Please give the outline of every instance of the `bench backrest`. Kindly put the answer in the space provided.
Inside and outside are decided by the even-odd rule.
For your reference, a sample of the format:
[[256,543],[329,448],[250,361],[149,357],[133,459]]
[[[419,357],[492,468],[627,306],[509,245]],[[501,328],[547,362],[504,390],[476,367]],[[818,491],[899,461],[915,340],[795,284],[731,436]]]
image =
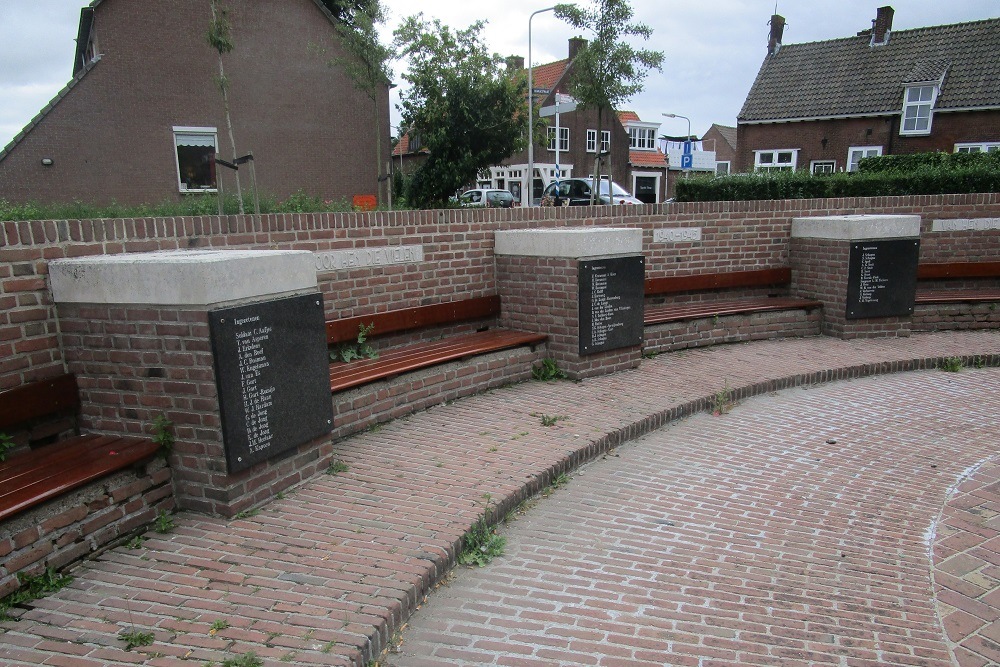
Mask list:
[[718,273],[708,273],[645,279],[645,296],[724,288],[780,286],[791,284],[791,268],[787,267],[773,268],[745,271]]
[[80,405],[79,393],[75,375],[65,374],[51,378],[26,384],[0,393],[0,431],[35,419],[64,412],[78,410]]
[[984,278],[1000,278],[1000,261],[983,261],[979,262],[956,262],[922,263],[918,264],[918,279],[926,280],[943,279]]
[[356,340],[361,325],[374,327],[370,335],[374,336],[403,331],[418,329],[423,327],[457,323],[500,316],[500,297],[495,295],[422,306],[418,306],[362,316],[326,321],[327,344],[347,342]]

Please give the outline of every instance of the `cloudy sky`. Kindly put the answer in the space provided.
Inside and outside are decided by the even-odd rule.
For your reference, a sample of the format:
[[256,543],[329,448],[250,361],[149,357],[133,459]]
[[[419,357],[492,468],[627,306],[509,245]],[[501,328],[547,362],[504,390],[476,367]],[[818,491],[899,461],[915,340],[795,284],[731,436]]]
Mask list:
[[[733,125],[766,51],[769,18],[774,11],[786,18],[785,44],[847,37],[869,27],[877,9],[886,0],[838,0],[834,2],[776,0],[631,0],[636,19],[654,29],[648,47],[665,52],[663,71],[649,73],[644,90],[627,104],[645,120],[662,121],[661,133],[680,135],[687,131],[685,120],[662,118],[665,111],[690,117],[694,134],[703,135],[713,123]],[[79,11],[89,0],[0,0],[0,148],[8,143],[70,79]],[[385,40],[402,18],[418,10],[460,29],[479,19],[489,20],[483,35],[490,49],[504,55],[528,55],[528,18],[532,12],[550,6],[545,0],[505,0],[494,4],[466,0],[383,0],[391,13]],[[999,0],[909,0],[895,3],[894,30],[983,19],[1000,16]],[[532,56],[536,65],[566,57],[567,40],[577,34],[550,13],[542,13],[532,21]],[[240,0],[228,0],[238,10]],[[395,66],[397,81],[403,66]]]

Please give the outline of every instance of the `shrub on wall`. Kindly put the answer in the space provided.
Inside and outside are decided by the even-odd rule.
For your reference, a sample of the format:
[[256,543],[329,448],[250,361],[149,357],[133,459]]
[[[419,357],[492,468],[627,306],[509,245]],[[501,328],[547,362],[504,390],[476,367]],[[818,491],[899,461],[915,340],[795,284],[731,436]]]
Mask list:
[[806,171],[790,172],[763,172],[743,173],[714,178],[681,179],[677,183],[676,197],[678,201],[726,201],[891,196],[943,194],[959,194],[1000,191],[1000,152],[973,154],[928,153],[924,154],[883,156],[861,160],[858,172],[823,175],[813,175]]

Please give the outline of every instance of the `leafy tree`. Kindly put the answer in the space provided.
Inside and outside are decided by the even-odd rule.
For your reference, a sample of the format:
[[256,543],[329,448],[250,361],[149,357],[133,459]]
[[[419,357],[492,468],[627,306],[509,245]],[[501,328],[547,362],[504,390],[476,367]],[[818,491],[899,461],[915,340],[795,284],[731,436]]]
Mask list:
[[[603,131],[603,117],[605,112],[612,113],[631,97],[643,89],[643,82],[649,69],[661,70],[664,52],[635,48],[622,38],[638,37],[648,41],[653,30],[645,24],[632,22],[633,12],[628,0],[592,0],[590,7],[567,4],[556,5],[556,15],[574,27],[592,33],[592,38],[574,59],[568,90],[569,94],[577,100],[581,108],[596,108],[598,112],[598,129]],[[600,178],[600,154],[595,157],[594,173],[596,178]],[[592,196],[596,199],[598,189],[594,188]]]
[[[207,35],[208,44],[219,53],[218,62],[219,72],[216,81],[222,95],[225,118],[233,157],[237,156],[236,147],[233,131],[228,93],[229,89],[229,81],[225,74],[223,59],[223,55],[230,53],[235,47],[232,37],[228,8],[217,6],[216,0],[210,0],[212,18]],[[245,212],[243,202],[242,193],[238,171],[235,171],[235,178],[240,215]]]
[[356,27],[361,16],[379,16],[384,12],[378,0],[321,0],[321,2],[339,22],[349,27]]
[[375,122],[375,167],[379,184],[378,195],[382,198],[382,182],[389,178],[382,176],[384,157],[382,151],[382,94],[390,83],[392,75],[389,63],[395,56],[394,48],[381,44],[376,26],[384,21],[384,9],[379,0],[359,0],[354,8],[350,22],[341,21],[337,22],[337,31],[349,57],[333,59],[330,64],[343,69],[354,82],[355,86],[372,102]]
[[523,100],[528,96],[524,74],[511,74],[505,69],[503,58],[487,51],[480,36],[484,23],[480,21],[463,30],[454,31],[436,19],[428,23],[421,14],[407,18],[394,34],[399,55],[409,57],[409,70],[402,76],[411,86],[401,97],[402,124],[420,136],[422,146],[429,150],[428,159],[413,175],[407,195],[410,204],[424,207],[444,204],[457,189],[474,181],[478,172],[498,163],[524,147],[527,115]]

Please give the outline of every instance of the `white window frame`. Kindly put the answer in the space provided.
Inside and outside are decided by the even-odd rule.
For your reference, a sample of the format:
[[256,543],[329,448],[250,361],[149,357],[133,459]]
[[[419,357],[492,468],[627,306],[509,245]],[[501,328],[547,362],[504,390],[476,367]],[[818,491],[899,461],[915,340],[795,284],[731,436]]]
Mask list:
[[653,128],[630,126],[628,129],[630,148],[636,150],[655,150],[656,146],[656,130]]
[[[883,155],[883,146],[854,146],[849,148],[847,159],[847,171],[852,172],[857,171],[859,161],[863,158]],[[854,153],[864,153],[856,158]]]
[[[755,151],[755,160],[754,167],[756,171],[765,171],[769,170],[778,171],[795,171],[797,167],[797,161],[799,149],[787,149],[759,150]],[[790,161],[782,161],[781,159],[784,154],[790,154]]]
[[597,153],[597,137],[598,135],[597,130],[589,129],[586,132],[586,152],[591,153]]
[[[931,84],[907,86],[904,91],[900,130],[900,136],[925,136],[931,133],[934,106],[938,92],[938,86]],[[918,99],[912,99],[915,93]]]
[[[729,175],[731,172],[731,161],[716,161],[716,167],[715,172],[716,176]],[[724,167],[722,171],[720,171],[720,167]]]
[[[175,160],[175,173],[177,177],[178,186],[180,193],[188,193],[209,194],[218,192],[217,187],[207,188],[188,188],[182,177],[181,172],[180,158],[178,154],[178,147],[182,144],[178,142],[185,136],[194,136],[211,137],[213,147],[217,155],[219,145],[218,140],[218,131],[216,127],[172,126],[173,150]],[[217,185],[219,176],[217,169],[214,174]]]
[[954,153],[983,153],[1000,151],[1000,142],[965,142],[955,144]]
[[611,139],[611,132],[608,130],[601,130],[601,153],[606,153],[610,151]]
[[[559,131],[559,151],[564,152],[569,150],[569,127],[560,126],[558,129]],[[556,150],[555,135],[557,127],[548,127],[548,148],[551,152]]]
[[[836,170],[836,160],[814,160],[810,162],[810,173],[814,175],[818,173],[834,173]],[[824,168],[820,171],[817,171],[817,167],[821,167],[825,167],[829,166],[829,169]]]

